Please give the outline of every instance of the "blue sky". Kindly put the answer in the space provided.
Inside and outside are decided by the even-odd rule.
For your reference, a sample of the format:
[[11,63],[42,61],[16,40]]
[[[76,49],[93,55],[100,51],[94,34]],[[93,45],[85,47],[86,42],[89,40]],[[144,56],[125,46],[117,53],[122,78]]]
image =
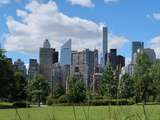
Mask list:
[[72,38],[73,45],[73,49],[77,49],[80,50],[86,48],[94,49],[95,47],[101,51],[102,42],[101,33],[101,29],[103,25],[107,25],[109,32],[109,48],[118,48],[118,52],[126,57],[128,62],[131,55],[131,41],[141,41],[145,42],[145,47],[150,47],[154,49],[158,57],[160,57],[160,0],[94,0],[0,0],[0,38],[2,46],[8,51],[6,56],[13,58],[14,61],[20,57],[27,65],[29,58],[38,58],[38,48],[41,47],[43,42],[45,38],[49,39],[53,47],[59,50],[61,45],[69,38]]

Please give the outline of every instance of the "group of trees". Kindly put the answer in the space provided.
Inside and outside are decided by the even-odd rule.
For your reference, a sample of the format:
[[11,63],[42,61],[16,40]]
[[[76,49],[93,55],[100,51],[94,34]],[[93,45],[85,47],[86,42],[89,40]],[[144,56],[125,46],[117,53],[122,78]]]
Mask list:
[[86,89],[83,80],[78,80],[73,76],[70,77],[69,83],[68,92],[66,92],[64,87],[59,85],[55,86],[54,90],[52,91],[49,86],[47,81],[45,79],[41,74],[36,74],[33,78],[32,80],[28,81],[26,76],[19,71],[15,71],[13,64],[9,61],[2,50],[0,50],[0,101],[8,101],[12,102],[23,101],[28,101],[34,103],[38,103],[39,107],[41,103],[45,104],[48,96],[50,95],[51,96],[57,99],[62,96],[64,95],[68,97],[67,98],[68,102],[83,102],[86,97]]
[[38,74],[36,74],[32,80],[28,82],[27,79],[27,78],[23,73],[19,71],[15,71],[14,67],[10,61],[9,61],[5,55],[3,50],[1,48],[0,51],[0,101],[7,101],[11,102],[24,101],[29,101],[34,102],[38,101],[38,102],[40,106],[40,102],[46,103],[45,102],[47,97],[49,93],[49,89],[48,84],[42,75]]
[[16,71],[15,72],[12,64],[12,63],[8,60],[4,54],[4,51],[2,50],[0,50],[0,100],[16,101],[19,100],[24,99],[26,97],[25,88],[26,84],[27,84],[24,77],[20,72]]
[[106,67],[103,74],[103,78],[101,82],[101,88],[99,92],[101,95],[112,99],[122,99],[120,98],[127,99],[131,99],[135,101],[136,102],[143,102],[145,103],[151,101],[160,101],[160,60],[158,60],[154,63],[151,63],[147,54],[143,53],[142,54],[138,54],[136,61],[135,69],[133,77],[126,73],[119,79],[117,79],[117,78],[113,71],[111,66],[110,65]]

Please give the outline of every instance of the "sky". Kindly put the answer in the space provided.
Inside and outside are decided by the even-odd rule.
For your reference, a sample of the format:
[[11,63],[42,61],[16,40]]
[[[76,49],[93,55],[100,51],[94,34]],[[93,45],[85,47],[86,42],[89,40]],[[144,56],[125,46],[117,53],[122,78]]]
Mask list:
[[72,50],[82,50],[88,48],[92,50],[96,48],[100,51],[101,55],[102,47],[102,27],[107,25],[108,29],[109,38],[108,40],[109,44],[109,48],[118,48],[118,53],[126,57],[126,63],[129,63],[131,56],[131,41],[143,41],[145,44],[145,48],[150,48],[154,49],[158,58],[160,58],[160,0],[0,0],[0,42],[2,47],[7,51],[6,56],[12,58],[14,61],[20,58],[24,61],[27,66],[30,58],[34,58],[38,59],[39,53],[39,48],[43,46],[43,42],[46,38],[50,40],[51,46],[55,48],[59,51],[61,46],[70,38],[72,39]]

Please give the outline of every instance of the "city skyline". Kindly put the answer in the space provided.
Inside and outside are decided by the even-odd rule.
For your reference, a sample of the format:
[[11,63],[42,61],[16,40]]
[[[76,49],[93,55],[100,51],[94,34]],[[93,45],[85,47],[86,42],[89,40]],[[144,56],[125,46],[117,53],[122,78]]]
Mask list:
[[[144,0],[140,1],[132,1],[123,0],[125,1],[120,0],[114,3],[110,1],[109,3],[103,1],[95,1],[95,0],[88,2],[77,2],[80,0],[64,0],[60,1],[56,0],[55,1],[41,0],[41,2],[31,0],[31,1],[20,2],[11,1],[7,5],[7,2],[0,2],[0,9],[3,14],[1,16],[0,28],[1,43],[3,43],[3,47],[8,51],[6,56],[13,58],[14,61],[21,57],[25,64],[29,63],[29,58],[34,58],[38,59],[38,48],[42,46],[44,39],[48,38],[52,44],[51,46],[59,50],[61,45],[70,37],[73,41],[73,49],[77,48],[78,50],[80,49],[89,48],[93,50],[95,48],[99,49],[99,50],[102,55],[102,26],[106,25],[109,32],[109,36],[108,40],[109,44],[109,48],[118,48],[118,53],[126,57],[127,59],[131,58],[131,45],[132,41],[140,41],[144,42],[145,48],[154,48],[158,58],[159,56],[158,50],[160,49],[159,27],[160,24],[158,14],[160,10],[159,1],[148,1],[147,4]],[[57,19],[60,22],[66,21],[66,23],[58,23],[56,24]],[[33,16],[40,15],[38,20]],[[56,14],[57,18],[53,18]],[[8,11],[3,11],[8,8]],[[78,13],[79,10],[83,12]],[[38,7],[38,10],[34,9]],[[104,12],[100,12],[102,9]],[[131,18],[137,18],[136,20]],[[4,42],[4,36],[6,40]],[[63,21],[60,20],[61,17]],[[67,11],[65,10],[67,7]],[[49,24],[51,27],[50,29]]]

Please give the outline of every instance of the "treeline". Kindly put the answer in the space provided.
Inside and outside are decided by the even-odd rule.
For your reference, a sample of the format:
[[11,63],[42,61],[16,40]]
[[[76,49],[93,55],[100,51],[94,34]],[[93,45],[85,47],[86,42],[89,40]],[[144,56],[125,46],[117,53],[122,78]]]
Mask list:
[[58,85],[51,90],[47,82],[41,74],[36,74],[31,81],[27,81],[27,79],[20,71],[15,71],[13,66],[4,54],[4,52],[0,49],[0,101],[7,101],[12,102],[23,101],[27,101],[31,103],[38,103],[38,105],[43,104],[49,104],[49,105],[53,104],[79,103],[95,105],[121,104],[129,104],[138,103],[145,102],[143,103],[150,102],[160,102],[160,60],[158,60],[154,63],[151,63],[148,56],[144,53],[142,54],[138,54],[135,67],[134,73],[133,77],[128,74],[123,74],[119,80],[112,68],[110,64],[105,68],[103,72],[103,76],[96,94],[95,92],[94,94],[91,89],[86,89],[85,85],[83,80],[79,80],[73,75],[71,75],[67,85],[67,89],[62,86]]
[[112,69],[112,65],[108,65],[104,70],[102,79],[100,83],[99,90],[98,88],[97,93],[93,93],[91,89],[85,89],[83,80],[78,80],[73,76],[70,78],[69,83],[68,91],[64,94],[62,94],[58,97],[53,97],[53,101],[58,103],[59,101],[60,103],[67,102],[73,102],[77,103],[79,102],[83,102],[87,103],[88,102],[94,105],[115,104],[128,104],[139,103],[156,102],[160,102],[160,60],[157,59],[155,63],[151,63],[149,58],[146,53],[142,53],[137,55],[136,63],[134,69],[134,73],[131,77],[130,75],[126,73],[122,75],[119,80],[116,74]]
[[143,53],[144,54],[138,54],[134,70],[134,74],[131,76],[128,74],[126,74],[122,75],[120,79],[118,80],[114,74],[110,65],[104,70],[103,77],[101,84],[101,88],[99,93],[103,96],[104,96],[111,99],[126,99],[134,101],[135,103],[144,102],[144,103],[149,102],[159,102],[160,100],[160,60],[158,60],[154,63],[151,63],[147,54]]

